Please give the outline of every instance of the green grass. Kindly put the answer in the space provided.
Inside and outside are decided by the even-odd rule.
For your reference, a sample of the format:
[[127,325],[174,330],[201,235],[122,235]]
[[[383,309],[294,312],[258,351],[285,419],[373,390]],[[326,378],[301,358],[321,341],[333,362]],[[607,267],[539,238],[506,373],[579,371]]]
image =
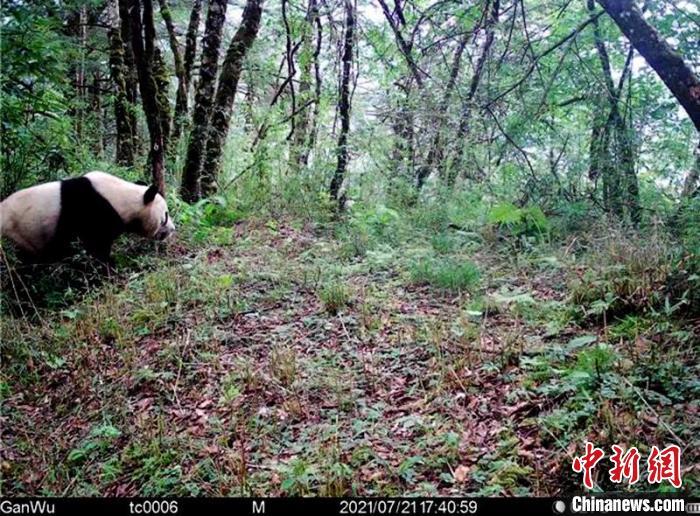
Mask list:
[[443,259],[422,259],[415,262],[410,266],[410,277],[413,282],[417,284],[426,284],[434,286],[440,289],[451,291],[471,291],[478,285],[480,277],[480,272],[477,266],[469,260],[455,258]]
[[318,295],[326,311],[331,315],[335,315],[350,302],[351,297],[348,288],[340,282],[332,282],[323,286],[320,290]]
[[[180,495],[355,495],[380,496],[418,494],[544,495],[577,487],[566,448],[595,434],[603,447],[633,435],[639,448],[673,439],[668,427],[695,451],[699,429],[691,417],[693,400],[700,396],[693,333],[676,304],[628,305],[631,312],[617,316],[580,318],[580,299],[571,297],[572,278],[594,274],[599,281],[623,259],[627,276],[644,275],[641,258],[623,258],[602,244],[573,254],[567,244],[543,243],[512,256],[514,245],[495,241],[474,246],[469,234],[437,232],[426,249],[425,233],[443,225],[450,214],[421,212],[405,219],[387,210],[369,210],[338,232],[266,216],[242,222],[231,218],[217,209],[183,224],[180,244],[159,255],[143,255],[141,268],[129,268],[107,283],[63,297],[54,285],[55,304],[37,306],[40,317],[7,316],[0,329],[2,417],[10,437],[3,444],[19,459],[2,464],[2,490],[8,494],[173,496]],[[219,239],[210,223],[242,225],[230,238]],[[606,288],[587,294],[586,310],[605,300]],[[465,302],[440,293],[467,293]],[[691,489],[698,484],[690,473],[685,480]],[[696,460],[691,450],[683,461]]]

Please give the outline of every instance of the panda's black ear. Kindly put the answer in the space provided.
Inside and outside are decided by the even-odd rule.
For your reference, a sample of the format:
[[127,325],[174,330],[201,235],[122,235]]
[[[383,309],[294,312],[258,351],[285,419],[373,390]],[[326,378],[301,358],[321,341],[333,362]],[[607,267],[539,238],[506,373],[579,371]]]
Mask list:
[[156,194],[158,193],[158,189],[156,185],[151,185],[146,191],[144,195],[144,204],[147,205],[151,203],[155,198]]

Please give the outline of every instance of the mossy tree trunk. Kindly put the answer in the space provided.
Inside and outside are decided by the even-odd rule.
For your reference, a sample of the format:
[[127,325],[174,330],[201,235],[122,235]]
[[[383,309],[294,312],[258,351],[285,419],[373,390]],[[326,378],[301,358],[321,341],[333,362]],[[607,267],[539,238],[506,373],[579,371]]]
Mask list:
[[[188,88],[183,57],[180,45],[178,41],[172,16],[167,0],[159,0],[160,10],[161,14],[166,26],[171,51],[173,55],[174,69],[177,82],[176,98],[174,120],[172,135],[172,140],[176,143],[180,136],[183,119],[187,114],[187,102]],[[201,7],[201,2],[199,1],[193,5],[193,12]]]
[[467,93],[463,100],[458,127],[455,137],[455,152],[450,164],[450,170],[445,174],[448,186],[452,187],[463,167],[465,138],[469,132],[474,98],[479,87],[495,38],[495,28],[498,23],[500,6],[499,0],[493,0],[485,5],[488,12],[484,26],[485,35]]
[[645,59],[656,72],[686,111],[696,127],[700,132],[700,81],[693,71],[673,49],[667,44],[653,27],[647,23],[642,13],[635,4],[633,0],[597,0],[612,18],[634,47]]
[[346,195],[341,195],[340,191],[344,180],[349,160],[348,141],[348,135],[350,127],[351,101],[350,96],[350,84],[353,61],[354,45],[355,19],[354,5],[351,0],[345,0],[345,30],[343,47],[341,79],[338,106],[338,111],[341,124],[339,134],[337,148],[337,166],[331,182],[329,190],[330,196],[337,204],[338,211],[344,211]]
[[195,202],[201,198],[201,176],[202,165],[209,127],[209,119],[213,100],[218,69],[218,56],[221,43],[223,26],[226,16],[227,0],[210,0],[205,25],[202,47],[200,71],[192,120],[193,127],[190,135],[180,191],[183,199],[188,202]]
[[[139,80],[139,85],[144,113],[145,112],[150,138],[149,163],[151,167],[152,180],[162,194],[165,192],[165,160],[164,156],[165,138],[159,99],[158,82],[156,75],[155,27],[154,25],[152,0],[130,0],[129,16],[131,27],[132,46]],[[143,4],[143,19],[140,11]]]
[[153,70],[156,87],[156,98],[158,105],[158,114],[162,132],[165,150],[167,151],[171,142],[172,110],[170,105],[168,93],[170,82],[170,76],[161,50],[155,46],[153,57]]
[[314,26],[319,15],[317,0],[309,0],[306,14],[302,28],[301,49],[298,60],[300,72],[300,78],[297,102],[299,112],[293,116],[295,129],[291,146],[290,159],[290,165],[293,170],[298,172],[307,166],[311,150],[312,114],[311,104],[318,103],[318,99],[311,87],[311,70],[316,58],[313,40]]
[[137,111],[136,106],[139,101],[138,94],[138,77],[132,45],[131,26],[129,11],[130,0],[118,0],[118,5],[120,24],[120,33],[123,46],[124,74],[124,81],[128,112],[129,124],[131,131],[131,145],[135,155],[139,153],[140,139],[139,141]]
[[134,159],[133,131],[131,126],[130,105],[126,83],[126,75],[124,59],[124,43],[121,37],[120,18],[119,20],[117,0],[110,0],[108,7],[109,22],[108,37],[110,45],[109,63],[111,79],[114,87],[114,104],[115,122],[117,134],[116,141],[116,162],[121,165],[133,167]]
[[232,40],[226,54],[222,67],[211,117],[211,126],[208,136],[201,185],[202,195],[207,196],[216,191],[218,177],[220,172],[223,149],[228,132],[235,96],[244,60],[258,33],[262,12],[263,0],[247,0],[243,11],[241,23]]

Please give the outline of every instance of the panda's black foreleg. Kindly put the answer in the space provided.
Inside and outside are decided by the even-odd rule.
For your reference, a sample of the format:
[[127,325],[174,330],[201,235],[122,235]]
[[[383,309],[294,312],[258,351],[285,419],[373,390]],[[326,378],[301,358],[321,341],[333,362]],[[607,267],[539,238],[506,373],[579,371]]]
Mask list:
[[109,274],[115,270],[115,262],[111,255],[112,240],[96,240],[94,239],[90,241],[85,241],[85,246],[88,253],[92,256],[105,268],[105,272]]

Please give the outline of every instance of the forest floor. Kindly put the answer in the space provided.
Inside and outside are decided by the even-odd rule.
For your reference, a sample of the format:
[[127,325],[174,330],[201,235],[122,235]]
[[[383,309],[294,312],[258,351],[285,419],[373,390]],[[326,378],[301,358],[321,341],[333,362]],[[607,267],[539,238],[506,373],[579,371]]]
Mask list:
[[[697,357],[698,321],[663,318],[653,313],[581,318],[570,291],[587,266],[574,253],[575,241],[526,254],[498,242],[473,248],[438,244],[451,263],[472,262],[478,270],[427,274],[411,264],[417,250],[432,245],[419,238],[403,246],[379,246],[356,257],[331,232],[301,223],[238,222],[230,240],[198,248],[173,242],[165,255],[153,257],[145,269],[120,273],[63,310],[3,319],[1,494],[104,495],[395,495],[418,494],[542,495],[574,491],[581,481],[570,465],[587,438],[607,451],[616,443],[639,446],[644,458],[651,445],[680,444],[685,488],[698,492],[699,423]],[[610,488],[606,466],[595,471],[601,486]]]

